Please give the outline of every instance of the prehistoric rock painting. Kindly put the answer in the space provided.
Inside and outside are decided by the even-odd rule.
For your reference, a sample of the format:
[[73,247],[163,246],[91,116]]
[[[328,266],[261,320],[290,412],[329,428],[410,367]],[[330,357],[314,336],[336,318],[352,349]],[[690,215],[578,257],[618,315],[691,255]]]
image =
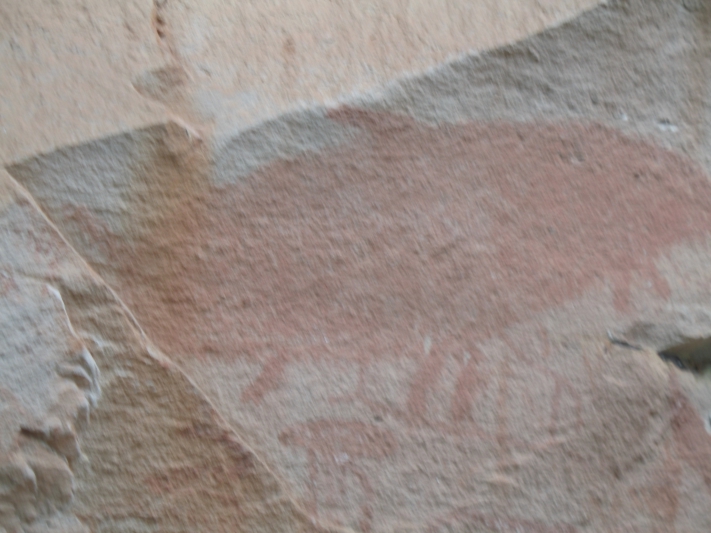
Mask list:
[[564,533],[613,532],[694,533],[711,530],[711,383],[694,339],[708,338],[711,327],[711,135],[711,3],[703,0],[564,0],[567,8],[600,5],[575,19],[487,52],[480,47],[559,19],[561,0],[434,1],[340,2],[143,2],[53,3],[49,10],[38,0],[8,1],[0,7],[1,63],[0,192],[0,533],[249,531],[401,533]]
[[[272,163],[226,184],[210,182],[211,160],[200,142],[159,141],[113,189],[129,214],[115,223],[116,213],[84,200],[46,206],[51,217],[125,300],[148,335],[199,380],[209,380],[208,366],[229,377],[240,401],[229,416],[254,434],[306,507],[317,517],[366,531],[391,529],[405,517],[415,517],[435,528],[453,518],[498,531],[574,531],[590,523],[586,508],[614,508],[616,494],[595,483],[576,483],[576,472],[591,469],[626,491],[635,488],[638,463],[664,477],[671,471],[658,452],[673,419],[664,379],[604,353],[600,340],[572,347],[550,339],[545,325],[531,326],[539,315],[572,306],[584,317],[589,292],[605,293],[608,324],[633,312],[637,300],[666,302],[671,289],[656,265],[674,244],[706,241],[711,233],[711,185],[703,170],[684,156],[597,124],[488,122],[433,127],[396,115],[345,108],[331,111],[330,119],[358,132],[349,144]],[[31,189],[41,182],[42,165],[55,169],[73,156],[72,151],[12,169]],[[653,506],[610,510],[610,521],[656,512]],[[621,409],[631,420],[618,431],[610,432],[605,419]],[[631,397],[625,392],[630,379],[640,383]],[[682,455],[688,465],[700,460]]]

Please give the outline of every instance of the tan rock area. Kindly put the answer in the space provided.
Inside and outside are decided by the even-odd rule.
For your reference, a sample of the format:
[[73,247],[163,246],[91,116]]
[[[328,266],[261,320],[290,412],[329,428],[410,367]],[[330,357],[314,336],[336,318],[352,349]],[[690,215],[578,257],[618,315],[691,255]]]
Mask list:
[[152,0],[2,0],[0,8],[0,160],[8,160],[164,120],[167,112],[229,134],[295,107],[334,100],[353,91],[366,90],[404,73],[430,67],[450,56],[519,39],[596,4],[599,0],[332,0],[200,1]]
[[485,532],[711,532],[711,382],[703,353],[693,367],[657,353],[682,341],[711,337],[711,4],[697,0],[611,0],[561,22],[592,2],[163,2],[9,3],[0,7],[1,51],[9,67],[0,73],[0,161],[0,433],[0,531],[354,531],[386,533]]

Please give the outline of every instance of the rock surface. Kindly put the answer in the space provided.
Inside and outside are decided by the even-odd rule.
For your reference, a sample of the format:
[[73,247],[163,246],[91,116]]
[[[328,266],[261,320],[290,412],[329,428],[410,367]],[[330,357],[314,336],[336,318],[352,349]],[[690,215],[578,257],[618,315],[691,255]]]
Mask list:
[[[508,25],[508,33],[468,40],[484,18],[466,17],[464,3],[437,19],[434,4],[371,3],[379,17],[351,13],[351,5],[283,7],[284,27],[252,33],[274,14],[266,7],[228,11],[220,2],[129,4],[116,15],[132,32],[151,30],[157,38],[149,47],[138,37],[101,44],[93,53],[127,62],[117,71],[116,100],[101,118],[94,109],[76,116],[79,133],[4,144],[7,174],[0,175],[0,310],[1,330],[0,526],[9,531],[284,531],[445,532],[711,531],[711,380],[658,358],[656,352],[682,339],[709,336],[711,327],[711,149],[709,135],[711,72],[711,5],[693,0],[614,0],[524,40],[442,62],[447,56],[522,35],[534,26]],[[248,42],[261,69],[237,71],[228,43]],[[342,39],[321,49],[313,39],[337,30]],[[510,3],[497,8],[523,17],[529,5]],[[163,57],[163,64],[135,72],[135,66]],[[440,62],[427,72],[388,79]],[[20,140],[32,125],[13,125]],[[591,3],[556,4],[563,11]]]
[[0,197],[0,270],[2,294],[0,317],[3,334],[0,355],[3,380],[0,417],[0,527],[9,532],[152,531],[183,532],[200,530],[221,531],[328,531],[299,509],[266,466],[225,423],[214,408],[174,364],[151,345],[130,312],[103,281],[99,279],[43,215],[31,198],[5,175]]

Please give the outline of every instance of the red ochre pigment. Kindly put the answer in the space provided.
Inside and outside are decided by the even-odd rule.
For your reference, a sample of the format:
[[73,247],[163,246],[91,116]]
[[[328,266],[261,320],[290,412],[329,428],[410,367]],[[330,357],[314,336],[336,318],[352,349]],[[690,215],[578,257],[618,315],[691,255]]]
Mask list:
[[[136,223],[136,232],[104,238],[109,276],[150,337],[177,361],[199,358],[241,359],[262,366],[258,376],[239,392],[245,408],[259,411],[266,396],[286,386],[287,369],[307,361],[342,360],[364,369],[381,360],[408,359],[417,363],[401,409],[363,391],[350,400],[411,426],[427,422],[427,399],[439,383],[447,355],[466,354],[448,402],[449,412],[437,430],[464,435],[472,420],[471,410],[486,384],[479,369],[485,357],[479,346],[539,312],[573,301],[592,289],[610,290],[618,314],[631,312],[633,291],[645,291],[664,302],[671,290],[654,265],[673,245],[706,239],[711,231],[711,186],[703,170],[684,156],[596,124],[554,123],[474,123],[434,127],[392,114],[343,109],[332,112],[330,118],[361,131],[350,144],[273,163],[224,187],[212,184],[199,172],[162,170],[162,179],[143,176],[144,183],[157,183],[166,190],[154,191],[157,215]],[[359,459],[381,459],[398,449],[397,434],[366,423],[333,419],[274,428],[282,445],[308,448],[313,477],[322,469],[354,473],[367,496],[372,483],[356,464]],[[570,399],[567,409],[582,409],[573,383],[556,375],[550,416],[556,418],[562,394]],[[674,417],[675,440],[699,440],[688,405]],[[338,447],[352,439],[359,444],[346,468],[338,463]],[[682,441],[680,453],[693,466],[711,453],[708,444],[696,456]],[[362,507],[361,527],[368,531],[373,513],[369,499]],[[97,220],[82,210],[88,230],[97,231]],[[143,169],[158,169],[166,162],[146,161]],[[504,433],[491,436],[504,447],[508,436]]]
[[[244,394],[244,400],[256,402],[278,384],[285,366],[305,356],[363,360],[387,356],[423,358],[423,336],[432,335],[439,347],[476,353],[476,342],[494,336],[534,312],[563,304],[596,285],[611,287],[618,311],[629,310],[631,286],[647,282],[661,299],[669,296],[669,288],[654,263],[670,246],[704,236],[711,231],[711,186],[701,170],[682,156],[598,125],[485,123],[435,128],[398,116],[345,109],[331,116],[364,132],[348,146],[275,163],[231,185],[195,191],[186,186],[187,197],[151,231],[112,253],[113,266],[123,279],[121,290],[151,337],[174,357],[252,357],[264,363],[264,372]],[[436,357],[428,358],[426,375],[436,375]],[[466,401],[455,408],[466,411]]]

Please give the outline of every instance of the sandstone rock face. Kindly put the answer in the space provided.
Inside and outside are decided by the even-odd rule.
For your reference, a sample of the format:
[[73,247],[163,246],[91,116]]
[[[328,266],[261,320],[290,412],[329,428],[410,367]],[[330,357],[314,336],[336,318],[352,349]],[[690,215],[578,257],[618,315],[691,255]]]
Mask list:
[[[105,45],[132,58],[117,75],[131,83],[129,114],[109,105],[105,119],[80,127],[82,138],[7,144],[0,202],[0,408],[0,527],[8,531],[270,531],[459,532],[708,531],[711,527],[711,384],[703,369],[681,369],[656,354],[676,342],[711,335],[711,147],[708,134],[711,78],[711,6],[688,0],[614,0],[523,40],[444,61],[451,54],[499,43],[493,36],[470,41],[488,4],[370,3],[363,12],[348,4],[283,6],[281,31],[268,27],[269,7],[164,2],[121,9],[125,28],[149,27],[156,41],[141,49],[139,35]],[[233,43],[254,46],[254,68],[235,59]],[[497,39],[520,37],[535,26],[512,23]],[[496,9],[523,17],[533,6],[510,3]],[[587,3],[555,4],[562,14]],[[154,55],[161,65],[136,69]],[[425,73],[401,75],[440,62]]]

